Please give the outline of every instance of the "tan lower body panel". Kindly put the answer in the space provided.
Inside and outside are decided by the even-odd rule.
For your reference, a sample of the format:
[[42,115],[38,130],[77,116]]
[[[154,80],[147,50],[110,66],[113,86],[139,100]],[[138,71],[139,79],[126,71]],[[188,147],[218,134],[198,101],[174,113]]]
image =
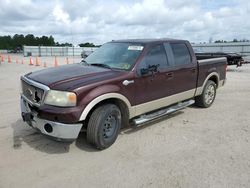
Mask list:
[[[167,106],[168,106],[175,103],[180,102],[187,99],[192,98],[195,96],[201,95],[203,90],[203,87],[198,87],[196,92],[195,89],[190,90],[180,93],[170,96],[159,99],[145,103],[130,107],[133,109],[134,114],[130,114],[133,116],[129,118],[131,118],[151,111]],[[223,86],[225,84],[225,80],[220,80],[218,86],[218,88]]]
[[[198,87],[196,92],[195,96],[198,96],[202,94],[205,84],[201,87]],[[223,86],[224,86],[224,85],[226,81],[227,80],[220,80],[217,88],[219,88]]]
[[195,93],[195,89],[194,89],[173,95],[159,99],[145,103],[134,106],[131,107],[135,110],[135,114],[132,115],[134,116],[129,118],[132,118],[139,115],[155,110],[163,107],[168,106],[175,103],[180,102],[187,99],[192,98],[194,97]]
[[[180,102],[187,99],[192,98],[195,96],[201,95],[203,90],[204,86],[197,88],[197,90],[195,89],[190,90],[180,93],[170,96],[159,99],[145,103],[134,106],[131,106],[129,100],[124,96],[120,94],[116,93],[109,93],[102,95],[91,101],[83,111],[80,117],[79,121],[84,121],[91,109],[97,104],[102,101],[106,99],[114,98],[122,100],[128,107],[130,116],[130,119],[137,116],[157,109],[168,106],[175,103]],[[218,87],[223,86],[225,82],[225,80],[220,80],[219,83]]]

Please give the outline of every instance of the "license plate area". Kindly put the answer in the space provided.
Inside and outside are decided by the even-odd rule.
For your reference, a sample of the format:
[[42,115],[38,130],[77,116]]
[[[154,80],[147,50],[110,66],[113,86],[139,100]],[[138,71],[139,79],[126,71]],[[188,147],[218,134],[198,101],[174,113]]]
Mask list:
[[30,104],[22,97],[21,102],[22,100],[21,104],[22,114],[21,113],[23,121],[27,122],[31,127],[32,125],[33,120],[34,122],[34,116],[37,116],[37,112],[33,111],[32,109],[32,105]]
[[24,113],[23,111],[22,115],[23,121],[27,122],[30,126],[32,126],[32,122],[34,117],[32,114],[33,113]]

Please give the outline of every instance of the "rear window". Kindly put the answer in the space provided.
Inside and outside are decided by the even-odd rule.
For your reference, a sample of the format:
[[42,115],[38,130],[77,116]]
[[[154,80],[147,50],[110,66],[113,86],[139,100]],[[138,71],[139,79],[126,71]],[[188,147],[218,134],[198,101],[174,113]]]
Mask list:
[[176,66],[180,65],[187,64],[191,63],[191,57],[189,51],[187,47],[184,43],[174,43],[170,44],[170,45],[173,52],[174,60]]

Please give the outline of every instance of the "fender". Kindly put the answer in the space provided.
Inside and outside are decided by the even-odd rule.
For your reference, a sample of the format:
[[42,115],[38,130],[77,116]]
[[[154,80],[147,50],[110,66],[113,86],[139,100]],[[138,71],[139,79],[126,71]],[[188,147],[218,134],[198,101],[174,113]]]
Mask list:
[[86,101],[85,104],[93,100],[98,96],[102,95],[106,93],[119,93],[120,89],[120,87],[116,85],[110,84],[104,84],[106,85],[102,85],[95,88],[93,88],[87,92],[83,98],[82,98],[80,103],[84,102],[82,101]]
[[219,74],[217,72],[213,72],[211,73],[206,77],[205,81],[204,81],[202,86],[197,88],[195,95],[196,96],[197,96],[201,95],[205,86],[205,85],[207,82],[212,76],[216,76],[217,82],[218,84],[220,80],[219,78]]
[[131,105],[128,99],[124,96],[118,93],[107,93],[99,96],[93,100],[86,106],[82,112],[81,116],[80,117],[79,121],[81,121],[85,120],[88,114],[95,105],[104,100],[113,98],[121,100],[127,105],[129,112],[129,116],[132,117],[134,116],[135,112],[135,108],[131,107]]

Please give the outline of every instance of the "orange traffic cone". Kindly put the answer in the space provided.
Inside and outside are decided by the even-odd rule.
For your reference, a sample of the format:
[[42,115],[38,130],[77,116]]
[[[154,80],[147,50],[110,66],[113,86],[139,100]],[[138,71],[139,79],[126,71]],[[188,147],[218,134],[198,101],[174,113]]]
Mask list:
[[38,57],[36,57],[36,61],[35,66],[40,66]]
[[11,58],[12,57],[8,56],[8,63],[11,63]]
[[54,67],[57,67],[58,65],[57,57],[55,55]]
[[44,66],[42,67],[46,68],[47,66],[46,62],[44,62]]
[[30,57],[29,65],[33,65],[33,60],[31,56]]

